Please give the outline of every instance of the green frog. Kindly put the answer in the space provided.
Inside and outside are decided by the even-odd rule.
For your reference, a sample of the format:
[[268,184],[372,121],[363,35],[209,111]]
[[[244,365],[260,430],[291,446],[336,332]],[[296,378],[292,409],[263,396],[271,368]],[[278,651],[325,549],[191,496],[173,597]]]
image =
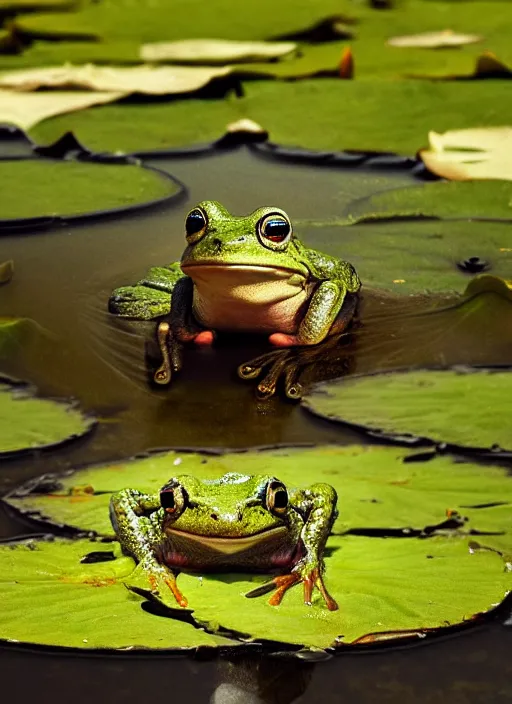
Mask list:
[[218,201],[203,201],[190,211],[185,220],[186,246],[180,262],[164,267],[154,267],[134,286],[126,286],[116,289],[110,297],[109,311],[120,316],[143,320],[167,317],[158,324],[157,337],[163,360],[155,375],[155,382],[162,384],[170,383],[172,371],[181,369],[183,343],[192,341],[199,345],[211,345],[216,331],[261,333],[267,335],[270,343],[281,348],[319,344],[329,335],[340,332],[348,325],[354,314],[357,297],[361,284],[355,269],[350,263],[305,247],[295,235],[288,214],[276,207],[264,206],[243,217],[232,216]]
[[305,489],[289,489],[273,476],[228,473],[218,479],[205,481],[189,475],[174,476],[153,496],[134,489],[125,489],[113,495],[110,504],[111,522],[123,549],[137,560],[147,578],[152,593],[161,596],[170,591],[179,605],[184,608],[189,604],[177,585],[177,572],[184,570],[196,572],[213,571],[273,571],[281,573],[269,581],[245,595],[253,598],[274,590],[268,604],[279,606],[286,591],[299,582],[303,583],[305,605],[311,605],[313,589],[317,587],[329,611],[339,607],[325,587],[323,555],[326,542],[337,514],[337,493],[329,484],[317,483]]

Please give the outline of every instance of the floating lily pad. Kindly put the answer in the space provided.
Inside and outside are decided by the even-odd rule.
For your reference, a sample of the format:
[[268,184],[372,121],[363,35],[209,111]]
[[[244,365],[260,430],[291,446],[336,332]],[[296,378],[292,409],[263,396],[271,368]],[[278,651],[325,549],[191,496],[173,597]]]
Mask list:
[[512,443],[510,418],[512,413],[512,372],[484,371],[463,372],[454,370],[438,371],[431,370],[389,373],[363,376],[343,381],[338,380],[317,386],[303,401],[306,408],[316,414],[329,419],[347,422],[364,427],[372,432],[397,439],[414,436],[465,447],[512,449]]
[[[152,648],[175,649],[232,644],[228,639],[206,633],[185,622],[153,616],[141,609],[141,598],[128,591],[124,585],[124,579],[133,571],[134,563],[131,558],[120,556],[112,560],[112,544],[95,543],[87,540],[73,541],[57,540],[53,542],[37,541],[0,546],[0,593],[3,605],[0,617],[0,639],[21,642],[89,649],[94,648]],[[105,556],[106,560],[85,564],[80,561],[89,553],[96,553],[96,559]]]
[[[289,448],[218,455],[174,452],[79,471],[63,478],[43,477],[31,494],[7,499],[11,506],[27,511],[39,511],[57,522],[72,523],[76,528],[111,533],[107,508],[111,492],[127,485],[154,492],[172,475],[188,472],[206,478],[218,477],[226,471],[269,472],[292,485],[303,475],[307,482],[328,481],[339,489],[340,515],[326,549],[326,580],[329,588],[339,603],[340,611],[328,612],[317,596],[311,608],[304,606],[301,588],[292,588],[279,608],[268,606],[265,597],[248,599],[244,595],[269,579],[264,575],[233,573],[197,576],[180,573],[178,580],[192,613],[178,609],[165,594],[161,600],[170,607],[167,620],[141,610],[140,599],[119,585],[141,587],[141,572],[128,557],[121,557],[117,544],[74,542],[36,543],[31,557],[30,550],[8,546],[0,549],[0,594],[5,605],[0,620],[0,636],[32,642],[89,647],[179,647],[197,645],[182,622],[175,633],[175,618],[180,615],[213,633],[230,631],[233,640],[263,639],[324,648],[340,642],[350,643],[370,633],[385,631],[422,630],[456,624],[488,610],[503,599],[511,585],[512,575],[504,570],[503,555],[491,549],[470,550],[471,532],[485,524],[485,532],[501,532],[503,542],[512,543],[511,523],[492,513],[495,509],[475,507],[512,501],[512,482],[503,468],[454,463],[442,456],[427,462],[402,462],[408,453],[394,448],[323,447],[311,449]],[[426,526],[443,519],[447,509],[473,512],[471,520],[443,536],[443,529],[426,530]],[[113,551],[111,562],[83,565],[77,561],[85,554],[99,549]],[[403,527],[402,536],[419,534],[410,528],[424,522],[427,538],[407,537],[384,538],[392,525]],[[55,630],[58,612],[66,608],[66,623]],[[30,616],[36,617],[37,627],[30,629]],[[167,623],[168,638],[162,635]],[[94,619],[87,615],[94,608]]]
[[5,284],[9,282],[12,278],[14,274],[14,264],[12,260],[8,260],[0,263],[0,284]]
[[425,183],[418,187],[413,187],[397,190],[392,190],[377,194],[350,206],[350,218],[378,219],[399,216],[429,216],[460,219],[473,217],[495,219],[512,219],[512,184],[507,181],[493,180],[491,181],[444,182]]
[[60,444],[68,440],[78,437],[89,431],[94,425],[93,419],[85,416],[72,404],[35,397],[28,387],[21,385],[13,385],[0,380],[0,455],[44,448]]
[[41,160],[0,161],[0,188],[3,195],[1,214],[4,226],[7,219],[47,216],[75,216],[96,211],[133,206],[173,195],[179,191],[178,184],[159,173],[139,166],[100,164],[66,161]]
[[34,131],[35,140],[53,141],[70,129],[88,147],[104,151],[138,151],[183,145],[221,137],[228,123],[244,117],[254,120],[270,133],[271,140],[281,144],[323,150],[383,151],[411,155],[423,144],[429,131],[434,130],[440,132],[455,128],[503,124],[503,114],[512,114],[512,91],[503,91],[500,95],[501,112],[489,112],[487,106],[495,100],[496,88],[491,82],[471,83],[429,83],[422,81],[343,80],[326,78],[322,80],[290,81],[251,81],[244,84],[245,97],[239,99],[175,101],[161,104],[108,106],[47,120]]
[[463,290],[467,284],[470,271],[465,271],[458,265],[474,256],[485,262],[494,275],[509,279],[512,271],[512,249],[510,245],[510,224],[493,222],[406,220],[394,219],[359,222],[348,226],[331,222],[310,223],[301,227],[301,238],[310,246],[352,262],[365,286],[386,289],[405,294],[413,293]]
[[457,465],[441,456],[427,463],[408,463],[403,461],[409,452],[398,448],[354,447],[333,447],[307,449],[285,448],[273,451],[252,451],[213,455],[177,451],[79,470],[68,476],[41,480],[41,484],[33,493],[22,491],[18,497],[15,493],[6,499],[12,507],[55,525],[66,525],[75,530],[97,532],[103,535],[113,536],[108,509],[111,493],[126,487],[134,487],[149,493],[157,492],[173,475],[188,474],[210,479],[234,471],[248,474],[271,473],[290,486],[327,482],[335,487],[340,497],[340,514],[333,528],[335,533],[358,529],[395,529],[411,527],[419,529],[444,521],[446,508],[459,510],[460,506],[512,499],[512,482],[501,469],[470,464]]

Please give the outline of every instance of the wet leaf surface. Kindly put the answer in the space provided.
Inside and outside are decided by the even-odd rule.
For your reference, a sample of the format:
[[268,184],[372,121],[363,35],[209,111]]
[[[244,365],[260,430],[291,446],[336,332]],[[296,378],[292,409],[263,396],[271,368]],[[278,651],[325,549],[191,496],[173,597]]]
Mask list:
[[350,380],[329,382],[313,389],[303,402],[307,409],[328,419],[353,423],[385,437],[420,437],[465,447],[511,449],[510,416],[512,412],[512,373],[495,371],[447,371],[413,371],[356,377]]
[[81,413],[74,405],[35,397],[29,388],[23,386],[0,382],[0,455],[9,454],[26,450],[33,450],[59,444],[70,439],[81,436],[92,428],[94,421]]
[[37,160],[0,161],[0,187],[5,198],[2,207],[2,220],[58,215],[70,216],[109,209],[127,207],[170,196],[179,191],[179,186],[174,182],[155,172],[133,165],[116,165],[63,161]]

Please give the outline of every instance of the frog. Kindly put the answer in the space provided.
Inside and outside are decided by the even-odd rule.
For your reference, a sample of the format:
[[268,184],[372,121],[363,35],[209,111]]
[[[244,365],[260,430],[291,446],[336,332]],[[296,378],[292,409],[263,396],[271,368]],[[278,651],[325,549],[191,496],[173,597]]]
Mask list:
[[186,609],[188,601],[180,589],[177,580],[180,570],[194,573],[215,572],[275,572],[275,577],[245,594],[251,599],[273,591],[268,604],[279,607],[286,591],[302,582],[304,603],[311,607],[314,588],[318,590],[329,611],[338,610],[337,602],[328,592],[324,582],[324,550],[337,514],[337,492],[330,484],[317,483],[305,488],[288,488],[282,481],[271,475],[247,475],[236,472],[229,472],[216,479],[202,479],[192,475],[178,475],[169,479],[157,493],[149,494],[133,488],[127,488],[113,494],[110,501],[110,519],[123,552],[134,558],[147,581],[152,598],[163,599],[171,595],[171,601]]
[[153,376],[156,384],[169,384],[173,373],[181,370],[184,344],[190,342],[203,346],[211,346],[218,332],[264,334],[274,348],[317,345],[329,336],[347,328],[354,315],[361,282],[353,264],[307,247],[297,237],[287,213],[278,207],[264,206],[245,216],[234,216],[217,201],[204,200],[189,211],[185,219],[186,246],[179,262],[151,268],[135,285],[116,288],[109,299],[109,312],[122,317],[141,320],[158,320],[156,336],[163,362]]

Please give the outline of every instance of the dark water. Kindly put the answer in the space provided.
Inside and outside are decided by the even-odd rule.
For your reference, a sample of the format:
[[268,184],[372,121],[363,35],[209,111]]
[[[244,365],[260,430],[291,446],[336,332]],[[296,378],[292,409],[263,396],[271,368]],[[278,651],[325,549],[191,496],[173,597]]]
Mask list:
[[[189,207],[202,199],[218,199],[237,215],[272,202],[285,209],[298,224],[313,218],[340,217],[351,200],[388,188],[417,184],[409,174],[292,166],[262,159],[245,149],[206,157],[153,162],[155,166],[169,170],[189,187],[188,199],[172,207],[94,224],[66,227],[50,232],[1,237],[0,260],[15,260],[15,279],[1,291],[0,314],[28,317],[37,322],[3,371],[35,383],[44,394],[76,397],[84,409],[99,415],[101,422],[91,438],[52,453],[1,463],[0,492],[45,471],[61,471],[78,463],[109,460],[157,447],[240,446],[300,442],[367,442],[361,435],[315,420],[298,407],[277,397],[258,402],[251,385],[236,378],[237,365],[263,351],[252,341],[219,349],[188,352],[184,370],[171,389],[163,393],[148,388],[143,360],[146,327],[113,323],[104,309],[112,288],[135,281],[150,266],[178,259],[183,248],[183,217]],[[207,703],[216,690],[214,702],[302,702],[439,701],[464,702],[505,701],[512,698],[510,647],[512,632],[497,622],[457,636],[413,648],[360,655],[353,654],[316,664],[261,657],[230,662],[225,658],[205,662],[159,657],[70,655],[3,648],[1,664],[3,687],[20,701],[89,702],[93,700],[148,701],[159,698]],[[394,302],[395,315],[379,321],[379,312],[386,301],[368,291],[365,303],[366,314],[376,321],[369,334],[363,332],[357,340],[357,372],[398,365],[481,361],[498,363],[508,361],[506,348],[496,344],[496,336],[475,336],[470,316],[461,316],[451,300],[438,301],[440,312],[410,316],[432,305],[430,301]],[[0,513],[0,537],[19,536],[28,530],[18,520]]]

